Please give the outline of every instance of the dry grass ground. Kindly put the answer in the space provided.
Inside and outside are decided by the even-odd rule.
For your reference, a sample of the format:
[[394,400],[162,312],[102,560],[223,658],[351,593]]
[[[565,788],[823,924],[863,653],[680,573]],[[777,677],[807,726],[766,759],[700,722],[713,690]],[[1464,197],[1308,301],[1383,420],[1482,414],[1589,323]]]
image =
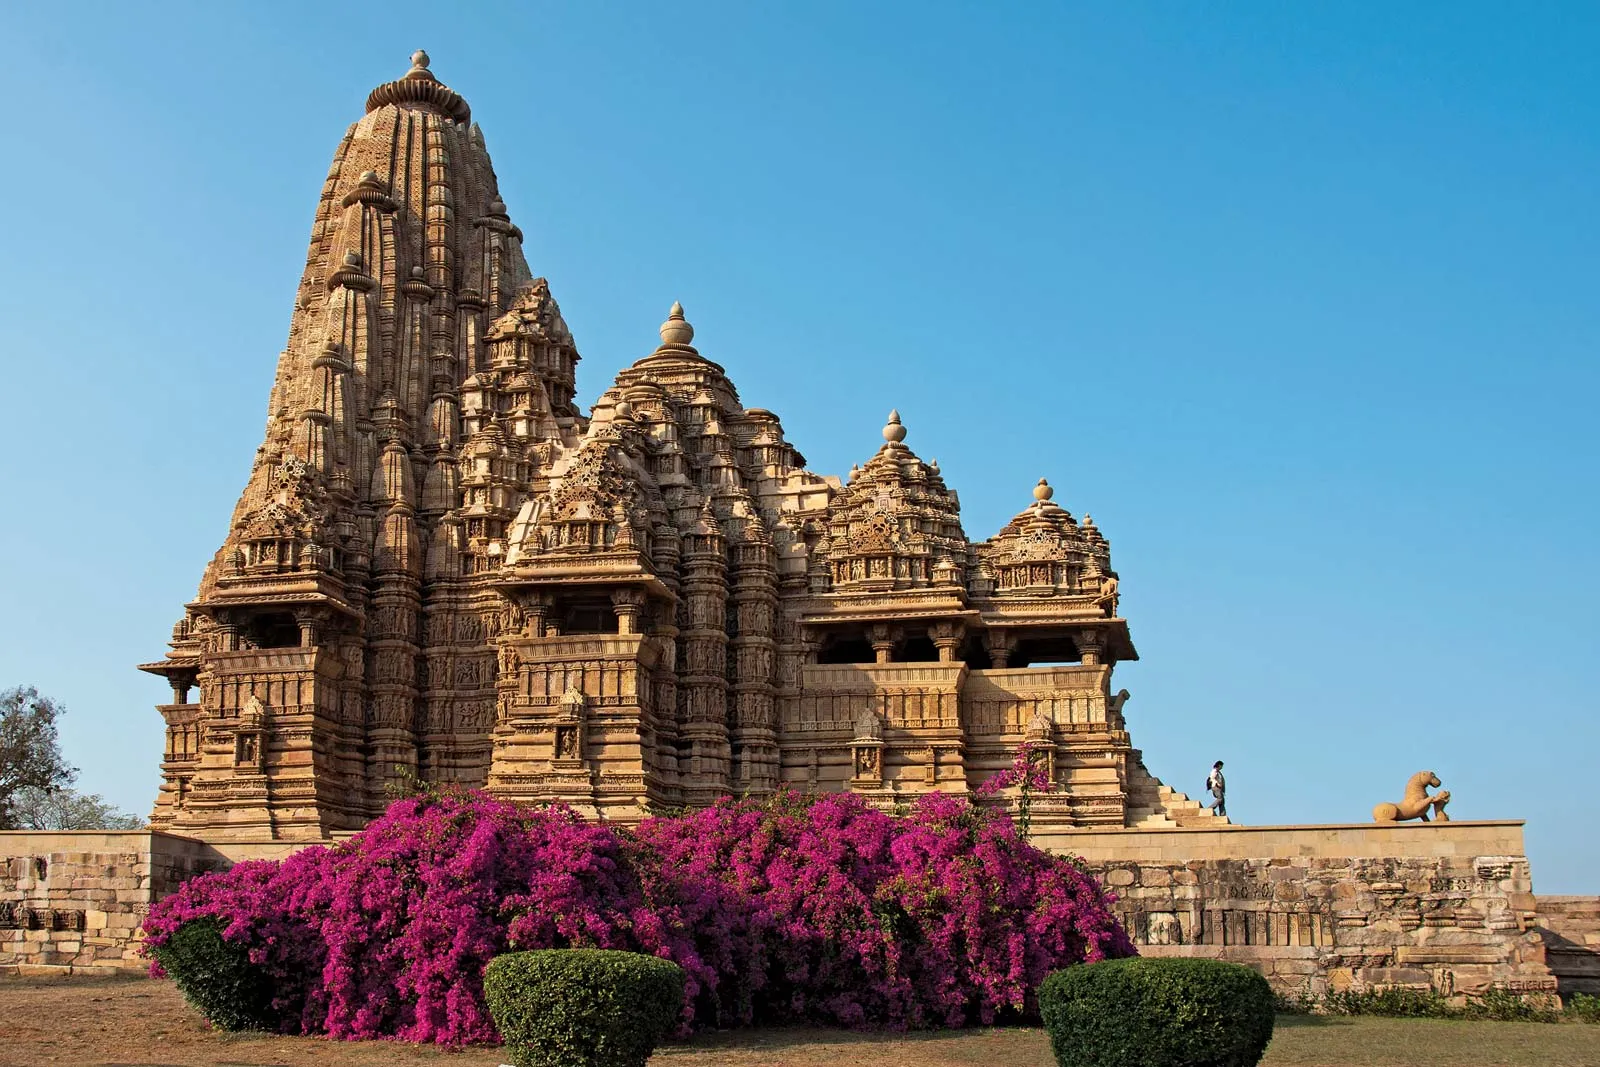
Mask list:
[[[230,1035],[213,1032],[184,1002],[171,983],[136,979],[0,979],[0,1066],[54,1065],[212,1067],[433,1065],[437,1067],[493,1067],[503,1061],[497,1049],[475,1049],[456,1052],[384,1042],[349,1043],[259,1035]],[[1279,1067],[1600,1067],[1600,1026],[1479,1023],[1418,1020],[1282,1018],[1264,1064]],[[773,1029],[713,1035],[662,1049],[651,1063],[673,1067],[1052,1067],[1048,1041],[1038,1029],[1019,1028],[921,1034],[857,1034],[805,1029]]]

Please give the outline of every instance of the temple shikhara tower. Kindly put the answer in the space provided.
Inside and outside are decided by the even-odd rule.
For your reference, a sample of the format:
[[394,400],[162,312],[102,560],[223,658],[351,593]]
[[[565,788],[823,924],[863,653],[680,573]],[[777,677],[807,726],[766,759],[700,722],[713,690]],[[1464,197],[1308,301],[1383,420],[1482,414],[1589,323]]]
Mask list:
[[864,427],[861,463],[842,478],[810,472],[772,411],[744,405],[723,367],[693,347],[694,328],[674,303],[659,340],[584,411],[574,395],[578,349],[546,280],[532,275],[468,103],[437,80],[421,52],[403,78],[376,88],[337,149],[317,207],[307,260],[268,404],[266,434],[223,541],[174,630],[167,658],[141,667],[171,682],[163,781],[151,825],[206,840],[319,841],[360,828],[414,780],[472,785],[521,801],[562,801],[600,819],[631,821],[658,810],[780,790],[853,790],[888,808],[929,791],[967,792],[1006,767],[1026,740],[1057,785],[1031,802],[1034,826],[1061,828],[1221,823],[1150,776],[1130,743],[1112,669],[1135,656],[1105,535],[1058,504],[1047,482],[1017,486],[1019,513],[992,538],[973,541],[963,529],[957,496],[892,411],[875,452]]

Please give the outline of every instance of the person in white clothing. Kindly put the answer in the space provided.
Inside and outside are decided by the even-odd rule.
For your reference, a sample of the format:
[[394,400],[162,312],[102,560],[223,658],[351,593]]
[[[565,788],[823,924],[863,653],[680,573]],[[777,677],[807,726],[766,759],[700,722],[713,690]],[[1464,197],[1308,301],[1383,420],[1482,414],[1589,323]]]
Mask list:
[[1226,818],[1225,793],[1225,782],[1223,774],[1223,762],[1219,760],[1215,762],[1206,782],[1206,789],[1210,792],[1214,799],[1209,806],[1218,816]]

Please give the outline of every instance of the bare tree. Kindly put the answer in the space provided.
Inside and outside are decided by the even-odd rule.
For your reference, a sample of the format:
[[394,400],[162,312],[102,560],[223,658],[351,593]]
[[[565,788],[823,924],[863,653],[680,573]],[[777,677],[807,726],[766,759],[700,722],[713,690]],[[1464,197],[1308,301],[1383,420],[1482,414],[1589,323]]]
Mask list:
[[16,687],[0,693],[0,829],[19,829],[15,806],[18,792],[25,789],[51,790],[65,788],[76,778],[76,770],[66,763],[60,751],[56,719],[66,710],[47,697],[41,697],[33,687]]
[[98,794],[84,794],[70,788],[44,789],[28,787],[18,791],[13,801],[13,813],[16,828],[35,830],[139,830],[146,825],[142,817],[121,811]]

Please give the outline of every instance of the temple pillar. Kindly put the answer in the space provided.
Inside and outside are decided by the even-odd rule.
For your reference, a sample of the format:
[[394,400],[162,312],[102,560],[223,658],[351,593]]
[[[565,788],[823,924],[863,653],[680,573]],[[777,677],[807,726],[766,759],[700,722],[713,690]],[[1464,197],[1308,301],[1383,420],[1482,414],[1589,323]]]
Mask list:
[[937,650],[940,663],[950,663],[956,661],[964,630],[963,624],[952,622],[940,622],[930,627],[930,637]]
[[618,625],[618,633],[624,635],[636,634],[640,632],[639,624],[646,600],[645,595],[641,590],[632,588],[614,590],[611,595],[611,601]]
[[875,662],[879,664],[886,664],[892,662],[892,654],[895,642],[895,630],[886,624],[875,624],[868,628],[868,638],[875,655]]
[[1074,635],[1074,640],[1081,658],[1081,662],[1086,666],[1100,665],[1102,650],[1102,638],[1099,630],[1091,628],[1080,631]]
[[311,611],[295,612],[295,617],[300,633],[300,646],[306,648],[316,647],[320,641],[323,621],[321,614]]
[[990,658],[991,669],[1002,669],[1008,667],[1011,652],[1015,644],[1015,638],[1009,631],[990,629],[984,634],[984,647]]

